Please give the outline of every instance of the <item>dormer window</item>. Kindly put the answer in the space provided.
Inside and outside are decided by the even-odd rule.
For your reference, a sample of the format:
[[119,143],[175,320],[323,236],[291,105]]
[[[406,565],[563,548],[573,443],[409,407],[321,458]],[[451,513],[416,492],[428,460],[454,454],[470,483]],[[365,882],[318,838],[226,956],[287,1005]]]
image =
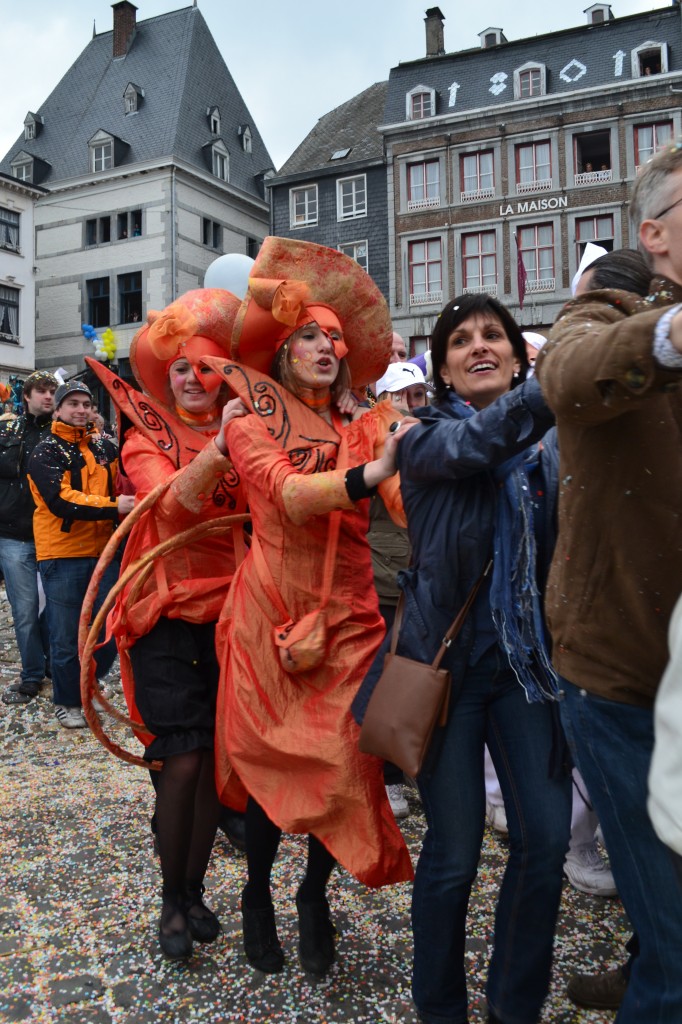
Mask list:
[[114,148],[113,137],[104,131],[99,131],[89,140],[90,164],[90,168],[91,172],[99,172],[111,169],[114,165]]
[[632,77],[647,77],[668,72],[668,49],[667,44],[653,41],[647,41],[632,51],[631,57],[632,65]]
[[216,105],[211,107],[207,108],[207,116],[209,123],[210,131],[212,135],[216,136],[220,135],[221,129],[221,121],[219,108]]
[[546,70],[545,65],[534,62],[529,62],[514,71],[514,99],[523,99],[546,95]]
[[225,182],[229,182],[229,152],[223,143],[219,139],[212,147],[212,171],[214,176]]
[[243,125],[239,125],[238,134],[241,138],[243,151],[247,153],[252,153],[252,136],[250,128],[248,124]]
[[143,90],[132,82],[127,85],[123,95],[124,101],[124,111],[126,115],[137,112],[141,105],[143,100],[144,94]]
[[29,111],[24,120],[24,140],[33,140],[38,136],[43,126],[43,118],[39,115]]
[[406,94],[406,120],[413,120],[424,119],[434,116],[436,111],[436,103],[435,90],[423,85],[418,85]]
[[33,159],[28,153],[19,153],[11,163],[11,169],[14,177],[21,181],[29,182],[33,182],[34,163]]
[[587,8],[584,12],[587,16],[587,24],[599,24],[613,20],[613,16],[610,5],[597,3]]
[[508,42],[501,28],[490,27],[478,34],[482,48],[490,48]]

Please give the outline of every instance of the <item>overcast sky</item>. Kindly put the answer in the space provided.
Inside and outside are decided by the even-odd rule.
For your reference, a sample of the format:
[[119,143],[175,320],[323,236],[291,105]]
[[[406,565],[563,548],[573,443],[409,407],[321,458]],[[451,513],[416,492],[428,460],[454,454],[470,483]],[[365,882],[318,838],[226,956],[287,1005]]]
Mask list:
[[[196,0],[258,128],[278,170],[322,115],[377,81],[386,80],[391,66],[425,56],[424,13],[433,0],[246,0]],[[112,29],[111,0],[0,0],[4,93],[0,113],[0,153],[3,157],[23,131],[23,120],[28,110],[36,111],[91,38],[94,20],[98,33]],[[479,45],[478,33],[489,27],[500,27],[510,41],[585,24],[584,10],[591,0],[530,0],[512,5],[508,0],[439,0],[445,19],[445,49],[449,53]],[[612,9],[615,18],[671,5],[659,0],[613,0]],[[172,0],[137,0],[137,21],[190,5]]]

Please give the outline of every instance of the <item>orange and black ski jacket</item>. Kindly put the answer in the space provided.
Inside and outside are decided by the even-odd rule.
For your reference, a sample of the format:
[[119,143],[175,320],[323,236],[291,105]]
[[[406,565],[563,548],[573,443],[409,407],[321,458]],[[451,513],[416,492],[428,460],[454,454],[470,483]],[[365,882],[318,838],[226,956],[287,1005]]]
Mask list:
[[33,522],[37,561],[57,558],[98,557],[111,535],[118,518],[118,510],[114,486],[118,462],[117,446],[106,438],[92,436],[90,429],[70,426],[58,420],[53,422],[51,434],[34,449],[28,464],[29,480],[36,507]]

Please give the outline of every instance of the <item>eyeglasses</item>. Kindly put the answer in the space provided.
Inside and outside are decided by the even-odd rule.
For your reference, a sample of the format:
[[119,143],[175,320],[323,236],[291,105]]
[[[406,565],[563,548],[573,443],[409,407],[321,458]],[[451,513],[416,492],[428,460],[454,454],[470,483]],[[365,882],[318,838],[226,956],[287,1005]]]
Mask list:
[[667,207],[652,219],[659,219],[671,210],[682,203],[682,196],[679,199]]

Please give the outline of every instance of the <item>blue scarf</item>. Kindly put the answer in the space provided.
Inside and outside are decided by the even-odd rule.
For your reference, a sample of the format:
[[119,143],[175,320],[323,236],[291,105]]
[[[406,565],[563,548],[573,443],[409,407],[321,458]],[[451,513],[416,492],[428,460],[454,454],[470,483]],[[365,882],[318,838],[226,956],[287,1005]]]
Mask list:
[[498,488],[494,546],[493,576],[490,593],[490,607],[499,642],[507,654],[513,671],[524,689],[529,702],[556,699],[558,691],[558,677],[550,661],[544,637],[544,626],[539,593],[536,582],[536,549],[530,488],[526,463],[527,457],[537,458],[537,448],[528,453],[521,453],[493,471]]

